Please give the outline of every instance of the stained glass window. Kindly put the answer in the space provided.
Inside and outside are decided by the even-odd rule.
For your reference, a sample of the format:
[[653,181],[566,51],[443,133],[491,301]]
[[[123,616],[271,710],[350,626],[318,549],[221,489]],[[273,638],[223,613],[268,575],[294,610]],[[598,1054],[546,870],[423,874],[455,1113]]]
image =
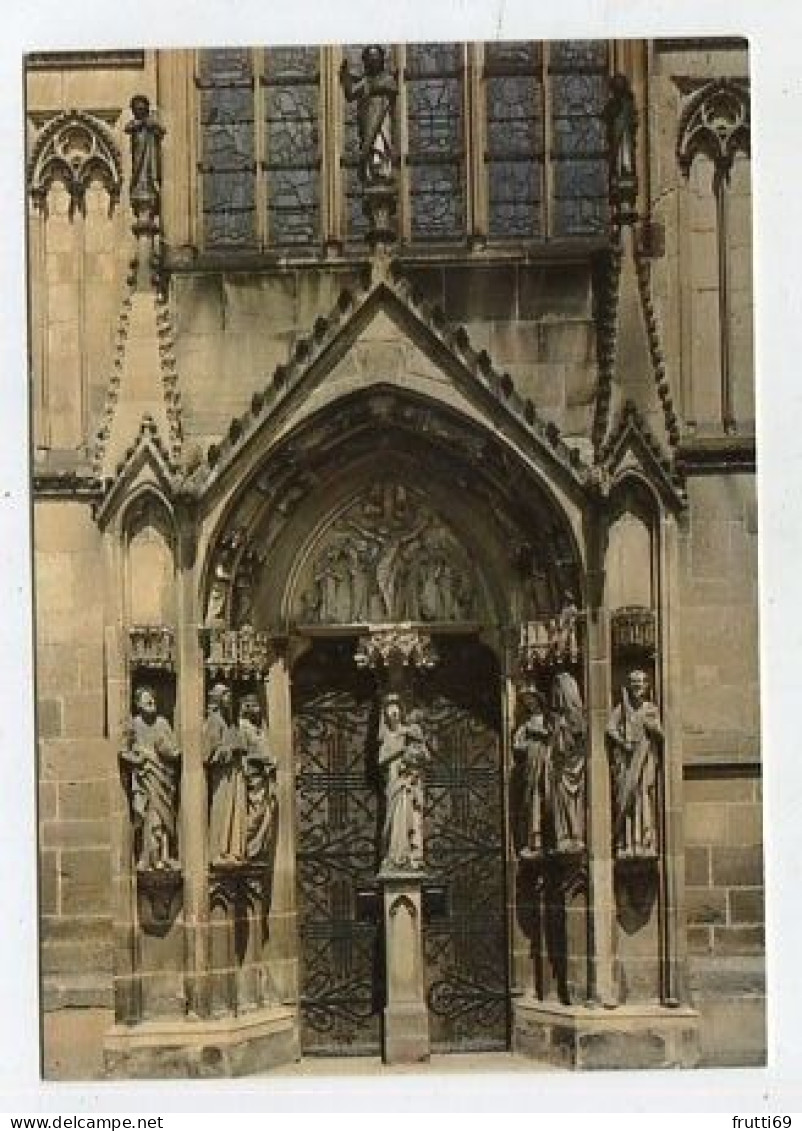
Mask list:
[[487,45],[485,60],[485,86],[487,121],[487,148],[485,156],[488,180],[488,233],[491,238],[524,238],[540,235],[543,224],[543,96],[541,80],[541,53],[539,44],[508,42]]
[[412,240],[451,240],[464,236],[466,228],[466,180],[464,142],[464,107],[462,50],[458,44],[420,44],[407,47],[406,79],[409,183]]
[[294,47],[271,49],[265,52],[265,85],[264,108],[266,130],[265,163],[267,178],[268,242],[279,246],[311,244],[319,240],[320,191],[319,88],[319,53],[317,48]]
[[254,112],[254,86],[250,51],[246,49],[209,49],[201,52],[198,86],[200,90],[202,210],[204,245],[237,247],[252,246],[256,241],[256,182]]
[[563,236],[596,234],[604,231],[607,221],[607,165],[605,153],[606,144],[603,113],[608,91],[607,47],[604,41],[564,41],[549,45],[549,77],[551,100],[551,154],[553,165],[553,234]]

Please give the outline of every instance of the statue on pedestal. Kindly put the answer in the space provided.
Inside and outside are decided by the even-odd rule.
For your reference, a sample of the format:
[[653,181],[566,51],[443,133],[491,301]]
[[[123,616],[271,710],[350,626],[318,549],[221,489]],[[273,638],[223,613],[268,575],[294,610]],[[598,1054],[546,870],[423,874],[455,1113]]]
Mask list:
[[659,847],[659,777],[664,737],[658,709],[649,698],[649,681],[646,672],[636,669],[629,673],[626,686],[621,689],[621,700],[611,713],[606,733],[613,778],[613,835],[616,857],[620,859],[643,859],[656,858]]
[[423,849],[423,778],[425,764],[431,757],[429,745],[421,727],[417,722],[405,719],[400,695],[390,692],[384,700],[379,731],[378,764],[386,772],[386,811],[382,842],[383,853],[382,871],[387,872],[423,869],[424,864]]
[[633,218],[637,197],[636,145],[638,122],[638,114],[634,96],[627,77],[616,73],[610,80],[610,95],[605,110],[607,134],[610,201],[619,220],[626,221]]
[[360,145],[360,180],[365,187],[390,183],[393,179],[392,124],[398,89],[395,77],[385,71],[385,51],[380,45],[369,45],[362,51],[363,73],[361,77],[354,76],[350,71],[347,60],[343,60],[340,70],[340,79],[346,101],[357,101],[357,121]]
[[520,700],[526,712],[526,719],[516,730],[513,737],[512,830],[514,847],[523,860],[543,855],[548,791],[548,749],[549,735],[543,698],[538,688],[533,684],[524,688],[520,695]]
[[120,761],[130,776],[129,798],[135,833],[136,865],[139,870],[177,870],[177,808],[180,755],[170,722],[158,714],[153,688],[141,685],[135,692],[135,713],[126,727],[123,747],[119,753]]
[[246,762],[245,767],[247,807],[247,858],[252,861],[264,861],[269,853],[274,836],[277,811],[277,802],[275,786],[277,764],[269,749],[267,732],[264,726],[261,706],[257,694],[249,694],[241,701],[239,716],[239,730],[244,741]]
[[570,672],[562,671],[556,674],[553,681],[551,695],[552,729],[550,744],[550,805],[555,849],[557,853],[566,854],[581,852],[585,846],[585,772],[587,753],[586,739],[587,729],[584,706],[578,684]]
[[209,695],[208,712],[203,734],[204,760],[207,769],[210,797],[208,838],[210,863],[214,866],[227,866],[244,862],[247,856],[248,828],[247,814],[246,741],[240,729],[233,723],[231,692],[225,684],[218,684],[213,687]]
[[130,106],[133,117],[124,128],[130,138],[131,154],[131,173],[129,199],[138,225],[142,225],[144,230],[157,230],[160,207],[161,181],[161,143],[166,131],[151,113],[149,98],[138,93],[131,99]]

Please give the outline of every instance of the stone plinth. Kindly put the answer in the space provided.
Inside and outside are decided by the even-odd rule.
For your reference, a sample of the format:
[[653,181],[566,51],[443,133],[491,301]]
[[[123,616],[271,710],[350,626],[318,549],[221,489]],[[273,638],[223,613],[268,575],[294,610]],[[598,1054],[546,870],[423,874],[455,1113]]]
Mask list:
[[700,1058],[698,1014],[690,1008],[668,1008],[643,1004],[609,1009],[559,1005],[525,997],[514,1003],[513,1048],[518,1054],[565,1068],[587,1069],[696,1067]]
[[168,1019],[130,1025],[115,1025],[107,1034],[104,1041],[104,1063],[107,1076],[115,1078],[230,1077],[256,1073],[300,1059],[297,1013],[294,1008],[281,1005],[252,1011],[237,1017],[210,1020]]
[[379,880],[383,889],[387,999],[384,1011],[383,1058],[386,1064],[413,1063],[429,1060],[430,1052],[429,1025],[425,996],[423,953],[421,888],[423,876],[420,872],[380,873]]

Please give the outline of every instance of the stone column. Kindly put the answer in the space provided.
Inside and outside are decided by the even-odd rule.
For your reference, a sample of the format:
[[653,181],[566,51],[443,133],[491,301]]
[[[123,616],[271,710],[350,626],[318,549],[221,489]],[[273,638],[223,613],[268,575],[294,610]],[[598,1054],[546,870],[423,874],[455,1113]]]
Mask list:
[[185,984],[188,1016],[198,1018],[207,1016],[209,1007],[207,978],[208,969],[207,804],[206,776],[203,763],[202,728],[204,715],[203,660],[199,634],[200,618],[195,561],[195,536],[192,517],[181,514],[178,524],[179,561],[177,656],[178,681],[176,710],[182,753],[182,771],[180,801],[180,836],[184,883],[184,917],[186,944]]
[[[387,1064],[427,1061],[430,1054],[429,1023],[425,992],[422,909],[422,890],[425,874],[423,867],[396,867],[385,858],[377,877],[383,896],[386,987],[383,1034],[383,1059]],[[431,668],[436,661],[429,636],[404,625],[373,630],[360,639],[355,659],[359,666],[373,668],[383,679],[386,691],[409,698],[413,670]]]

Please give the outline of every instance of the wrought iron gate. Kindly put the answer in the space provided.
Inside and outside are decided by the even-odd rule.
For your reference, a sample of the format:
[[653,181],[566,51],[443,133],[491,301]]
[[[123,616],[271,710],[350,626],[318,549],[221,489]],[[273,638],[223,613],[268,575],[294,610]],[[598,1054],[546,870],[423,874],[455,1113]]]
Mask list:
[[424,944],[431,1047],[438,1052],[504,1049],[509,1041],[508,949],[505,904],[505,872],[498,671],[490,653],[477,643],[454,640],[438,642],[439,662],[420,682],[418,694],[424,728],[434,739],[434,757],[427,771],[424,824],[427,869],[443,887],[439,907],[434,903],[424,922]]
[[307,1055],[378,1055],[380,1051],[380,1019],[383,1002],[383,957],[380,951],[379,918],[373,907],[364,908],[364,895],[374,885],[377,867],[378,786],[366,755],[370,745],[370,728],[375,725],[375,690],[372,678],[356,671],[351,647],[318,644],[293,674],[293,699],[297,777],[297,857],[299,898],[302,1050]]
[[[352,644],[317,644],[292,675],[297,774],[299,909],[301,952],[301,1041],[305,1055],[378,1055],[381,1042],[380,1016],[384,1002],[382,916],[378,884],[381,781],[374,760],[379,691],[370,675],[356,671]],[[508,998],[498,673],[490,654],[478,644],[452,640],[437,644],[440,659],[434,671],[422,676],[416,695],[423,725],[434,740],[435,754],[426,774],[424,828],[427,879],[424,884],[424,945],[431,1042],[434,1052],[503,1049],[508,1043]]]

